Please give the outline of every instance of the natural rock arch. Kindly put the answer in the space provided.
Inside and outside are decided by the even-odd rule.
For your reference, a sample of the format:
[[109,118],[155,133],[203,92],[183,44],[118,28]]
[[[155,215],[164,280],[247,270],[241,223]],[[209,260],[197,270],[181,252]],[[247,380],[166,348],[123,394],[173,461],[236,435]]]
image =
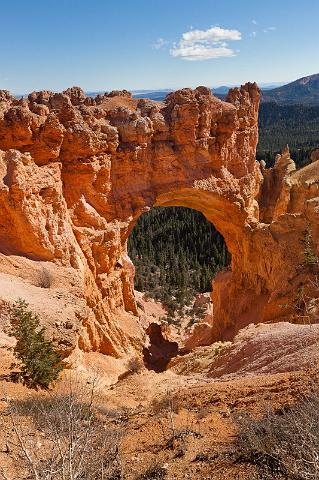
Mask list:
[[258,130],[259,91],[256,85],[249,83],[239,89],[232,89],[224,102],[214,97],[208,88],[185,89],[169,94],[164,103],[133,99],[128,92],[114,92],[93,98],[85,96],[81,89],[74,87],[60,94],[49,92],[34,92],[25,99],[17,100],[5,91],[0,92],[0,168],[2,183],[0,190],[0,248],[3,266],[13,255],[17,263],[23,257],[34,270],[44,261],[51,274],[52,285],[57,285],[59,280],[72,278],[74,288],[66,281],[64,288],[69,291],[73,310],[72,319],[78,326],[66,350],[70,351],[77,342],[81,350],[95,350],[118,357],[131,348],[140,348],[142,332],[138,322],[129,261],[126,255],[126,244],[129,233],[140,214],[155,205],[189,207],[201,211],[216,227],[224,237],[232,257],[232,271],[217,276],[213,292],[215,313],[213,339],[229,338],[243,325],[288,315],[279,305],[290,295],[301,253],[300,233],[310,219],[317,225],[316,206],[313,200],[317,186],[311,192],[301,193],[302,202],[291,201],[289,195],[294,181],[286,181],[294,168],[287,152],[278,159],[274,170],[264,170],[255,159]]

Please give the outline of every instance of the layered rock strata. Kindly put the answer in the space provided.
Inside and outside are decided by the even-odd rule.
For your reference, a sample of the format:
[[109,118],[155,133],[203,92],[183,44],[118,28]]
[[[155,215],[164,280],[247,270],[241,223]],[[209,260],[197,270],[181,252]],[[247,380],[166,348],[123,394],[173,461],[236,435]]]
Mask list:
[[[55,299],[57,290],[66,297],[64,303],[74,328],[74,336],[68,335],[68,353],[76,346],[85,351],[97,351],[118,357],[135,348],[141,348],[143,332],[139,322],[133,287],[134,269],[127,255],[127,238],[140,215],[154,206],[183,206],[200,210],[224,237],[232,257],[231,270],[218,275],[213,286],[214,316],[212,340],[231,338],[239,328],[250,323],[292,317],[291,303],[300,274],[298,268],[303,258],[302,237],[311,224],[313,248],[318,251],[318,161],[304,174],[296,172],[287,150],[278,158],[273,169],[267,170],[255,160],[255,153],[258,136],[258,112],[260,93],[255,83],[230,90],[225,102],[215,98],[208,88],[185,89],[169,94],[163,103],[142,99],[133,99],[127,90],[88,98],[78,86],[60,93],[36,92],[18,100],[5,91],[0,91],[0,253],[0,271],[4,280],[19,278],[33,299],[38,288],[43,298]],[[52,336],[59,336],[54,320],[49,320]],[[46,317],[46,300],[38,311]]]

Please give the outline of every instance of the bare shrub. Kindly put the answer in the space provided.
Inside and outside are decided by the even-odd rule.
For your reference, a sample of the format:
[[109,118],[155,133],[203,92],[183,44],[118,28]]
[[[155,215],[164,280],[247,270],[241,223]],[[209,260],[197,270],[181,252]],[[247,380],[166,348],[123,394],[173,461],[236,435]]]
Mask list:
[[259,420],[246,415],[238,419],[238,432],[236,444],[237,448],[236,455],[236,461],[256,465],[260,474],[260,479],[284,479],[298,480],[319,479],[319,395],[311,395],[304,398],[292,407],[284,407],[277,411],[269,411]]
[[133,373],[139,373],[143,368],[143,364],[141,360],[138,356],[137,356],[130,358],[127,364],[127,366],[130,372]]
[[161,426],[164,443],[166,448],[177,450],[184,455],[186,448],[186,442],[189,437],[199,438],[201,436],[200,431],[195,430],[195,424],[190,416],[191,412],[187,409],[186,421],[177,427],[176,421],[178,413],[182,410],[182,402],[180,398],[177,394],[168,390],[162,398],[153,400],[151,408],[154,414],[158,416],[158,419]]
[[37,286],[41,288],[50,288],[51,286],[51,275],[49,271],[44,267],[42,267],[37,276]]
[[[50,480],[122,480],[121,466],[119,456],[119,431],[111,427],[111,420],[101,416],[95,403],[95,387],[94,383],[89,389],[78,385],[70,384],[69,392],[62,394],[51,394],[41,398],[35,396],[25,401],[8,400],[7,414],[11,420],[12,434],[7,441],[19,475],[15,479]],[[0,478],[6,479],[5,472],[0,468]]]
[[182,404],[181,400],[176,393],[169,390],[167,390],[165,394],[161,397],[157,398],[157,397],[153,399],[151,406],[152,410],[154,414],[158,414],[170,412],[175,414],[179,413],[180,409],[182,408]]
[[161,480],[165,478],[167,474],[167,472],[165,468],[159,465],[155,465],[148,467],[146,471],[137,477],[136,476],[136,480]]
[[298,323],[308,324],[310,325],[318,322],[319,293],[319,275],[314,275],[305,282],[298,287],[295,298],[292,306],[293,308],[294,320]]

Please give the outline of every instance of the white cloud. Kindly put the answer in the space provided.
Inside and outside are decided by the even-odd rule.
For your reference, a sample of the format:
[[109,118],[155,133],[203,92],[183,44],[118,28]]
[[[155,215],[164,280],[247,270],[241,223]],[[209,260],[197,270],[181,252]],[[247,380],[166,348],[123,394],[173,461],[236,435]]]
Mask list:
[[236,41],[241,40],[241,33],[237,30],[224,29],[218,26],[214,26],[206,30],[192,30],[183,33],[181,38],[177,44],[174,44],[170,51],[171,56],[191,61],[202,60],[206,60],[214,58],[227,57],[231,57],[235,55],[235,53],[232,49],[228,47],[228,41]]
[[234,51],[227,47],[208,47],[204,45],[196,44],[198,45],[194,45],[179,47],[174,47],[170,52],[173,57],[178,57],[187,60],[192,61],[205,60],[214,58],[225,57],[231,57],[235,55]]
[[152,48],[157,49],[157,50],[162,48],[163,47],[168,44],[168,41],[167,41],[160,37],[161,38],[158,38],[156,42],[152,45]]
[[217,43],[221,41],[230,40],[241,40],[241,33],[237,30],[231,30],[225,29],[218,27],[213,27],[206,30],[199,30],[197,29],[186,32],[182,34],[182,41],[191,43],[196,42],[208,42]]
[[252,22],[254,25],[257,25],[257,21],[253,19]]
[[251,32],[250,36],[253,38],[255,38],[257,36],[257,32],[256,31],[252,31],[254,32]]
[[275,31],[276,29],[276,27],[272,26],[270,27],[269,27],[265,29],[263,29],[264,34],[265,33],[269,33],[271,31]]

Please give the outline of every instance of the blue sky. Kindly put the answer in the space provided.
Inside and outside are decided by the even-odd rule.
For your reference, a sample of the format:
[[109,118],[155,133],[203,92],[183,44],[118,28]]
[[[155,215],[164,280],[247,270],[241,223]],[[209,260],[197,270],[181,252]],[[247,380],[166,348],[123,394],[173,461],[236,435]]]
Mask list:
[[319,0],[266,0],[166,0],[5,0],[1,2],[0,19],[0,89],[8,89],[14,93],[22,93],[34,90],[47,89],[59,91],[76,84],[87,90],[175,88],[200,85],[217,86],[256,81],[260,83],[290,81],[303,76],[319,72],[319,37],[318,32]]

